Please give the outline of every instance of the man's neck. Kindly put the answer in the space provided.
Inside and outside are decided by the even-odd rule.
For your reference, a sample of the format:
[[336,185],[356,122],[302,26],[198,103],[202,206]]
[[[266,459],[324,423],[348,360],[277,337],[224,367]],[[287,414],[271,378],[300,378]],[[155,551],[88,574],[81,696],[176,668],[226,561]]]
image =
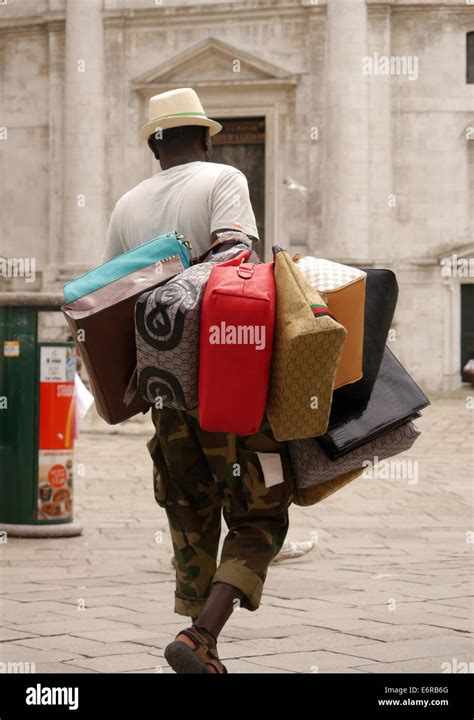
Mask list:
[[205,157],[201,154],[197,153],[196,154],[179,157],[180,156],[175,156],[172,158],[161,158],[160,161],[161,169],[166,170],[177,166],[199,161],[205,161]]

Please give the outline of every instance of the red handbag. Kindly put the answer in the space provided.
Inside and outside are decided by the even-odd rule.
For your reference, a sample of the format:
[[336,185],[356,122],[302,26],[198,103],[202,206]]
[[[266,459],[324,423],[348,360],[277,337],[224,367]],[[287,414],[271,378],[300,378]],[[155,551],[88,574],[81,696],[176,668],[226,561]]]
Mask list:
[[208,281],[202,304],[200,330],[199,405],[200,427],[205,430],[246,435],[255,433],[261,424],[265,410],[271,366],[274,330],[275,306],[274,263],[256,264],[243,262],[237,267],[220,265],[213,268]]

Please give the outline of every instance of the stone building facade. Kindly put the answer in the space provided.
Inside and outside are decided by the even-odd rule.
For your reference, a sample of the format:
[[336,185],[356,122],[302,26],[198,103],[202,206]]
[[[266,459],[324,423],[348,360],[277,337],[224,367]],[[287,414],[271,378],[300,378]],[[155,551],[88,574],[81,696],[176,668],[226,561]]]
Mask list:
[[[146,117],[149,96],[181,85],[194,87],[211,117],[234,123],[233,152],[218,145],[219,158],[239,157],[254,168],[253,193],[258,200],[267,260],[274,242],[295,250],[362,266],[389,267],[396,271],[401,291],[391,336],[393,350],[426,390],[454,389],[461,385],[461,364],[471,342],[474,349],[474,244],[473,239],[474,143],[474,84],[468,81],[468,34],[474,31],[474,4],[468,0],[149,0],[0,0],[0,257],[35,259],[36,275],[27,289],[59,289],[64,281],[99,263],[107,220],[118,197],[135,184],[159,169],[147,147],[139,141],[138,130]],[[253,120],[260,122],[258,157],[238,132],[240,120],[251,127]],[[0,289],[25,289],[25,279],[2,273]]]

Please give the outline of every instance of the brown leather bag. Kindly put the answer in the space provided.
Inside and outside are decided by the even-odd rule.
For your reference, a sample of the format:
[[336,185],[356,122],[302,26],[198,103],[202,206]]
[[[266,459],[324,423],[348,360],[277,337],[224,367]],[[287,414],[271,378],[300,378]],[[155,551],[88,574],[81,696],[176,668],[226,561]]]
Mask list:
[[136,353],[134,315],[136,301],[141,294],[165,282],[184,270],[184,265],[178,254],[168,259],[148,266],[124,276],[63,306],[63,311],[88,374],[98,413],[108,424],[117,424],[141,412],[146,412],[150,406],[139,395],[136,389]]

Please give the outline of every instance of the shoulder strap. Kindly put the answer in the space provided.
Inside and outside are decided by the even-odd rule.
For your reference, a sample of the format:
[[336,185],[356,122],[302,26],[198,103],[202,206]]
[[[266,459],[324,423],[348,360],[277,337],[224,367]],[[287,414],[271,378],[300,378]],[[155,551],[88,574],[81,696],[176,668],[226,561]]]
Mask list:
[[196,256],[193,262],[195,264],[202,262],[212,253],[217,246],[222,245],[229,245],[245,243],[251,250],[252,243],[248,236],[241,232],[229,230],[230,231],[224,231],[219,233],[205,252],[199,256]]

